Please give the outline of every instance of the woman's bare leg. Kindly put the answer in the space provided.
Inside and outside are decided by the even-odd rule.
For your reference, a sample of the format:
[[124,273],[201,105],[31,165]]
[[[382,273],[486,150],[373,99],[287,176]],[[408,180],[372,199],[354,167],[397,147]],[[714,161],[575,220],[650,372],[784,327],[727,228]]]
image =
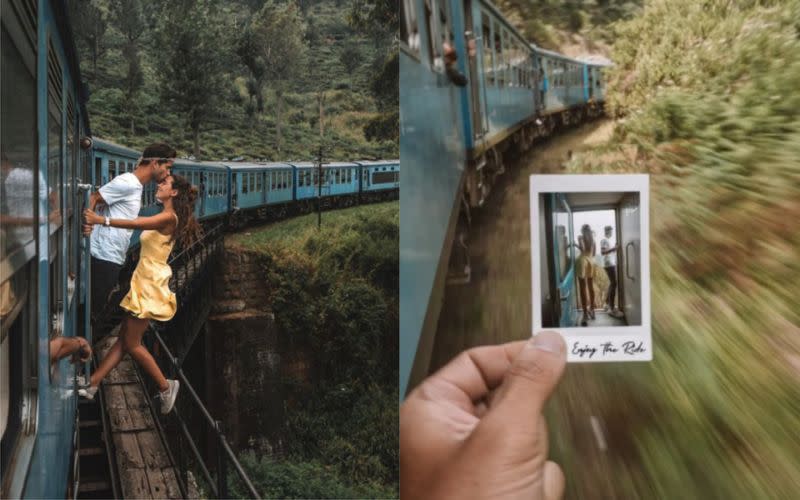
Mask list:
[[592,279],[591,277],[586,279],[588,289],[589,299],[590,299],[589,304],[589,308],[590,310],[594,310],[595,302],[595,294],[593,284],[593,277]]
[[586,279],[582,278],[579,278],[579,287],[580,291],[581,305],[585,313],[587,310],[587,300],[586,283]]
[[149,323],[149,319],[141,319],[129,316],[124,320],[129,324],[125,331],[124,344],[124,348],[155,382],[161,391],[168,390],[168,385],[166,379],[152,356],[141,343],[145,331]]
[[100,383],[111,370],[117,366],[124,356],[123,344],[122,340],[126,326],[125,320],[121,325],[117,340],[105,356],[98,367],[90,377],[90,385],[94,387],[98,387]]

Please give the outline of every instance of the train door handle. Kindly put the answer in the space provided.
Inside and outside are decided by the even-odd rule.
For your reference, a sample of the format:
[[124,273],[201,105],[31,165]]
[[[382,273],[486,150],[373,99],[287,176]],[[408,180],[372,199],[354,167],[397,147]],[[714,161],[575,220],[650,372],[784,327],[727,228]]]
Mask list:
[[81,192],[90,192],[94,187],[92,184],[88,183],[82,183],[80,178],[76,179],[77,183],[77,189]]
[[564,295],[562,297],[561,293],[560,288],[558,291],[559,297],[562,302],[567,300],[569,297],[571,292],[569,291]]
[[625,267],[626,277],[631,280],[635,281],[635,277],[630,276],[629,269],[629,256],[630,252],[628,251],[628,247],[634,245],[634,241],[632,241],[625,245]]

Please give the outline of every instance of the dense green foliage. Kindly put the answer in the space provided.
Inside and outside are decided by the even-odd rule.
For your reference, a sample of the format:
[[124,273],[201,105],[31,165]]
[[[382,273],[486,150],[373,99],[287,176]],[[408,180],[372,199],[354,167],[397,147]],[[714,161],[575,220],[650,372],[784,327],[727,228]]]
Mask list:
[[[276,478],[261,472],[280,475],[283,490],[276,490],[276,496],[313,497],[384,497],[397,495],[398,473],[398,407],[397,403],[399,219],[399,202],[389,202],[323,213],[322,230],[317,229],[317,214],[303,216],[233,237],[229,244],[259,252],[271,294],[270,299],[278,325],[292,351],[306,352],[313,363],[311,385],[288,379],[292,401],[287,408],[289,456],[282,462],[265,462],[252,471],[265,485]],[[316,482],[307,480],[302,474],[328,470]],[[330,488],[320,494],[317,486]]]
[[[177,146],[180,155],[194,155],[201,159],[243,158],[274,160],[315,158],[321,144],[326,159],[388,158],[398,156],[396,108],[385,95],[397,94],[397,81],[382,80],[380,92],[374,89],[386,63],[397,51],[392,45],[393,31],[389,29],[379,34],[351,19],[348,0],[259,1],[231,0],[102,0],[70,2],[73,26],[81,58],[81,69],[92,93],[88,105],[93,134],[140,150],[153,141],[166,141]],[[390,123],[382,128],[371,123]]]
[[[602,466],[577,453],[581,445],[562,434],[553,444],[565,464],[575,497],[668,498],[791,498],[799,492],[800,438],[795,428],[800,410],[798,374],[800,354],[799,262],[800,234],[795,226],[800,210],[800,1],[653,0],[647,3],[642,15],[618,26],[609,98],[610,110],[627,118],[617,125],[615,138],[603,148],[575,156],[568,167],[575,173],[647,172],[651,174],[651,267],[654,361],[646,366],[594,367],[579,390],[559,394],[551,421],[576,426],[566,402],[580,394],[592,394],[592,413],[604,416],[613,445]],[[566,431],[557,424],[555,434]]]
[[591,52],[598,52],[597,43],[609,44],[614,42],[613,22],[633,17],[640,11],[642,0],[497,0],[499,8],[520,31],[531,41],[544,48],[559,51],[575,42],[574,35],[579,34],[587,40]]

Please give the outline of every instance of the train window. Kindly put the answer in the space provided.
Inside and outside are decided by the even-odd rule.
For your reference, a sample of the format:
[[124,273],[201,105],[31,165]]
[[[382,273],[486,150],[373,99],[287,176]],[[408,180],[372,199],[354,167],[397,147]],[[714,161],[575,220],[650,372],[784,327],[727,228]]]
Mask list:
[[[2,150],[1,191],[0,201],[3,217],[20,217],[21,223],[5,229],[0,247],[1,259],[4,268],[7,258],[12,262],[12,269],[16,269],[28,259],[33,257],[36,224],[35,215],[36,202],[35,195],[37,160],[36,80],[28,68],[7,31],[3,27],[2,34],[2,86],[0,90],[2,94],[2,117],[0,146]],[[25,254],[23,259],[16,258],[10,259],[16,253]]]
[[250,189],[250,185],[251,175],[250,173],[247,173],[243,175],[242,180],[242,193],[248,193]]
[[569,238],[571,227],[570,218],[571,218],[565,203],[563,200],[556,200],[556,205],[553,210],[554,226],[556,233],[556,245],[558,253],[558,261],[559,267],[558,272],[559,280],[563,279],[569,270],[571,262]]
[[450,21],[449,23],[448,6],[448,2],[445,0],[439,2],[439,13],[438,11],[440,36],[443,43],[446,42],[453,46],[454,46],[453,42],[454,38]]
[[293,179],[291,170],[286,172],[287,180],[287,187],[290,188],[291,188],[293,184]]
[[315,172],[312,172],[312,179],[313,185],[317,186],[318,185],[320,184],[319,179],[320,181],[319,176],[317,171],[313,171]]
[[263,172],[260,172],[256,174],[256,189],[257,193],[262,191],[262,186]]
[[407,45],[410,50],[415,53],[419,54],[419,34],[415,0],[400,0],[400,18],[401,42]]
[[425,21],[427,32],[427,44],[429,63],[434,70],[443,70],[443,62],[441,59],[440,36],[438,33],[438,26],[435,19],[436,7],[436,0],[423,0],[425,15]]
[[337,184],[341,183],[340,182],[340,169],[335,169],[335,176],[334,174],[335,179],[334,183]]
[[270,172],[269,176],[270,178],[270,188],[271,190],[275,190],[276,186],[275,172]]
[[483,21],[482,20],[483,60],[483,68],[487,85],[494,85],[493,58],[494,60],[492,45],[491,28],[489,15],[482,9],[481,14]]
[[501,32],[496,21],[493,21],[494,46],[495,58],[495,66],[494,64],[495,76],[497,85],[501,87],[505,85],[504,68],[504,56],[501,38]]
[[288,172],[284,172],[286,171],[282,172],[283,181],[282,185],[283,189],[287,189],[289,185],[289,179]]

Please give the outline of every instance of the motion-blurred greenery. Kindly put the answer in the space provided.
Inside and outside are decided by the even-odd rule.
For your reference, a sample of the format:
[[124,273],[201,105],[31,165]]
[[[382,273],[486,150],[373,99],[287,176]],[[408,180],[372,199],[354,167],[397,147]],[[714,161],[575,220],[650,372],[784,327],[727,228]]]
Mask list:
[[376,498],[395,497],[398,493],[398,407],[397,403],[399,219],[399,202],[395,201],[322,213],[322,230],[317,230],[317,215],[311,214],[232,236],[229,244],[258,252],[269,284],[271,302],[280,330],[286,333],[288,346],[293,351],[305,352],[312,361],[311,383],[288,379],[290,397],[287,403],[288,455],[284,460],[249,459],[245,461],[256,481],[264,485],[263,493],[278,497],[358,497]]
[[[618,119],[614,138],[605,146],[573,156],[567,170],[577,173],[650,173],[651,280],[654,362],[642,365],[574,367],[569,371],[581,384],[566,384],[551,408],[554,450],[565,466],[571,498],[796,498],[800,488],[800,433],[796,432],[800,409],[800,280],[800,231],[795,228],[800,212],[800,1],[650,0],[640,15],[616,26],[607,108]],[[598,451],[591,433],[574,432],[589,427],[590,414],[603,417],[609,447],[607,452]],[[591,405],[576,403],[588,394]]]

